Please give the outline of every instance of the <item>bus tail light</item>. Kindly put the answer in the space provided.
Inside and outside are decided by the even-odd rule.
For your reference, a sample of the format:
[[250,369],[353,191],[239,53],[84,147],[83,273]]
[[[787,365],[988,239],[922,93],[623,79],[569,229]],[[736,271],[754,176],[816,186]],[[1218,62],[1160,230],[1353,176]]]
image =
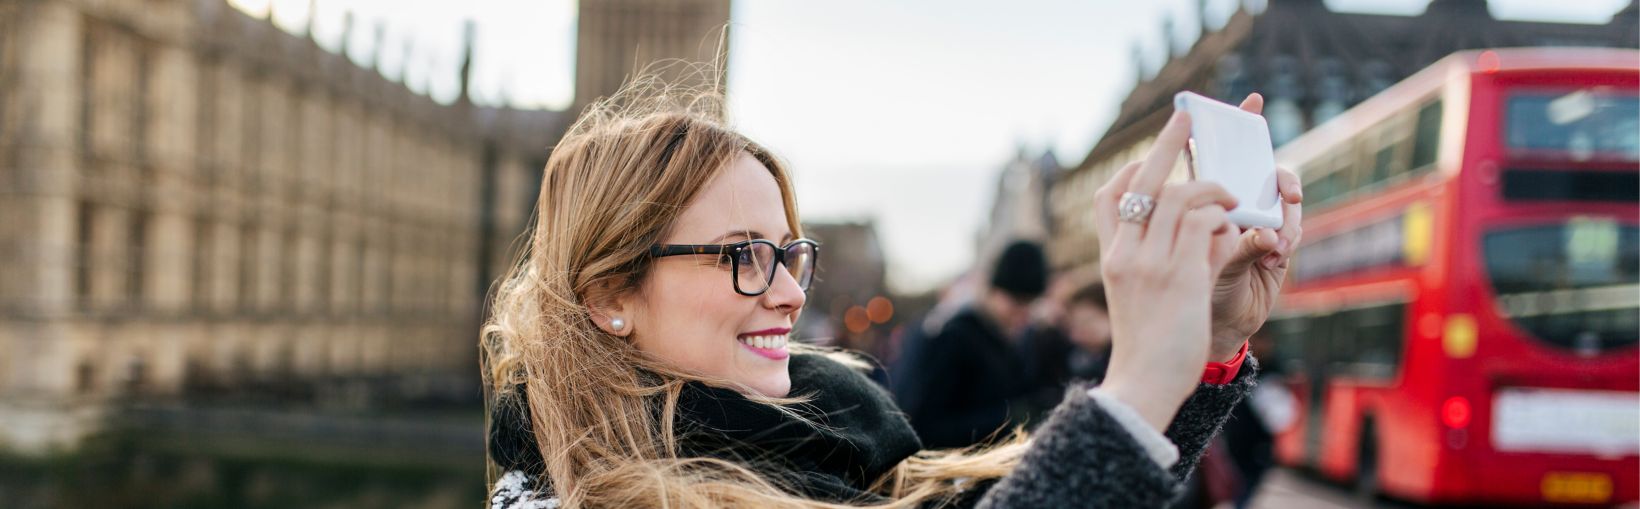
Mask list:
[[1451,397],[1444,402],[1441,409],[1441,415],[1443,423],[1450,428],[1458,429],[1465,428],[1469,423],[1471,419],[1471,407],[1467,398],[1461,397]]

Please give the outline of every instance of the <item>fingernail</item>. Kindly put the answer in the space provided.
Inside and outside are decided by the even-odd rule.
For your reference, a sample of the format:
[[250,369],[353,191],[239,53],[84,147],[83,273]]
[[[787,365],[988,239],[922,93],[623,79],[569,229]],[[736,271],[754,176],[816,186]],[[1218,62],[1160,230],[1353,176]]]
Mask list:
[[1287,248],[1289,244],[1288,239],[1284,238],[1280,238],[1277,245],[1277,250],[1284,252]]

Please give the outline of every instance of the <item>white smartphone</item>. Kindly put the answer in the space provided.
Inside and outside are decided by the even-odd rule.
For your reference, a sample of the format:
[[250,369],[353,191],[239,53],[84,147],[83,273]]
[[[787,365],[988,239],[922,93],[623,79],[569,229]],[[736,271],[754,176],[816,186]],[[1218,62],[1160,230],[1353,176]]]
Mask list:
[[1259,227],[1280,228],[1283,223],[1272,144],[1268,127],[1263,117],[1192,92],[1181,92],[1175,95],[1175,108],[1189,113],[1191,121],[1191,138],[1188,151],[1192,179],[1218,183],[1237,199],[1239,205],[1227,213],[1232,222],[1244,228]]

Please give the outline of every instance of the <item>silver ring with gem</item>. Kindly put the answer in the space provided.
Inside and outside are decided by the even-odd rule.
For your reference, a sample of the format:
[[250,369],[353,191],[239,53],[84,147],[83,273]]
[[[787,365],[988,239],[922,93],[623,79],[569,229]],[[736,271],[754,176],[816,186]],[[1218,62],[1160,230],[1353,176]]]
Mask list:
[[1118,207],[1118,216],[1121,221],[1141,225],[1146,224],[1155,207],[1155,201],[1153,197],[1140,193],[1126,192],[1121,195]]

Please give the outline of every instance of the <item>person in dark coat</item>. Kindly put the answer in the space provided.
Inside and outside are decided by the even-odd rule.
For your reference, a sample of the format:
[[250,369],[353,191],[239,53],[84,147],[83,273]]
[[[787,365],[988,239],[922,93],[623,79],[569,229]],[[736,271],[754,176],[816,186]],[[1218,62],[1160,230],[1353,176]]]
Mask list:
[[[1242,509],[1249,507],[1266,473],[1275,466],[1274,450],[1275,434],[1279,429],[1278,416],[1272,415],[1291,408],[1289,401],[1282,398],[1279,363],[1272,362],[1261,370],[1257,379],[1266,385],[1233,407],[1230,420],[1225,425],[1221,442],[1239,475],[1234,497],[1235,508]],[[1262,332],[1249,339],[1250,354],[1274,360],[1274,341]],[[1265,403],[1261,411],[1260,402]]]
[[1058,507],[1160,507],[1170,500],[1236,402],[1252,390],[1258,362],[1245,354],[1245,339],[1266,320],[1298,238],[1297,181],[1288,171],[1279,176],[1290,229],[1241,231],[1228,223],[1229,194],[1215,184],[1165,182],[1189,135],[1189,118],[1178,114],[1164,127],[1146,160],[1118,170],[1093,198],[1102,272],[1111,300],[1113,354],[1102,386],[1072,386],[1041,427],[994,444],[962,449],[927,448],[885,390],[861,374],[868,365],[854,354],[803,345],[791,337],[820,261],[820,245],[804,237],[789,174],[776,156],[721,124],[719,102],[665,93],[651,103],[631,97],[590,108],[553,150],[547,163],[526,255],[498,285],[479,343],[489,412],[490,506],[498,509],[611,508],[818,508],[842,505],[883,508],[972,507],[991,509]]
[[1034,361],[1021,343],[1029,323],[1031,306],[1047,288],[1048,268],[1042,249],[1036,243],[1020,241],[1009,244],[1001,253],[991,273],[990,284],[977,303],[961,308],[933,335],[921,338],[902,356],[899,371],[891,375],[896,399],[926,447],[954,448],[970,446],[1013,424],[1022,424],[1031,412],[1029,363]]
[[1054,290],[1038,304],[1044,306],[1044,318],[1030,327],[1022,345],[1029,360],[1027,375],[1032,408],[1029,421],[1034,422],[1058,404],[1060,396],[1072,382],[1086,382],[1096,385],[1103,380],[1110,356],[1110,330],[1103,285],[1095,281],[1068,290]]

